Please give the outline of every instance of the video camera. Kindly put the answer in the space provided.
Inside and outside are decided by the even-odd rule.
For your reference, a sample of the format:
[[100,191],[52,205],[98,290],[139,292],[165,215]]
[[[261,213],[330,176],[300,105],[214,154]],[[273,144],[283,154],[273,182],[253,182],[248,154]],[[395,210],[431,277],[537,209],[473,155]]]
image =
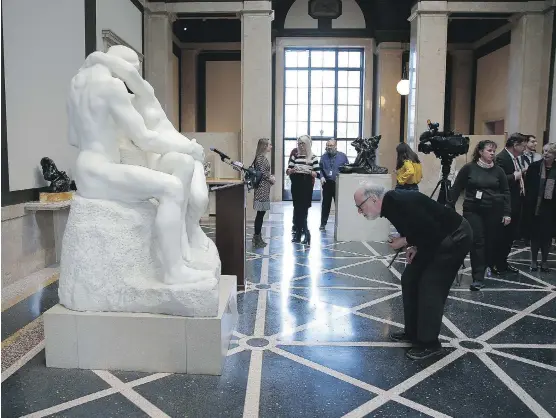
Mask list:
[[429,130],[422,133],[419,140],[418,151],[427,154],[433,152],[437,158],[451,160],[457,156],[467,154],[469,147],[469,137],[465,137],[461,134],[456,134],[452,131],[438,132],[439,123],[433,123],[427,119],[427,123]]
[[216,153],[221,157],[221,161],[231,166],[235,170],[243,174],[243,181],[247,186],[248,191],[249,191],[255,188],[260,184],[262,177],[262,173],[258,170],[251,166],[247,168],[245,168],[243,163],[238,161],[232,161],[230,157],[225,154],[221,151],[211,146],[210,150]]

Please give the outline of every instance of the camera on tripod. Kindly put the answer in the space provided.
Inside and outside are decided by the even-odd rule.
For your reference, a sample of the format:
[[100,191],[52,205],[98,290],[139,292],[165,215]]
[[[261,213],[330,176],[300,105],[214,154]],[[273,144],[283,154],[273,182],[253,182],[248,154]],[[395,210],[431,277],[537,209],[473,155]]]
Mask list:
[[434,153],[437,158],[444,159],[452,159],[460,155],[468,154],[469,146],[469,137],[465,137],[461,134],[457,134],[452,131],[439,132],[439,123],[433,123],[429,120],[427,120],[429,130],[422,133],[419,140],[418,151],[427,154]]

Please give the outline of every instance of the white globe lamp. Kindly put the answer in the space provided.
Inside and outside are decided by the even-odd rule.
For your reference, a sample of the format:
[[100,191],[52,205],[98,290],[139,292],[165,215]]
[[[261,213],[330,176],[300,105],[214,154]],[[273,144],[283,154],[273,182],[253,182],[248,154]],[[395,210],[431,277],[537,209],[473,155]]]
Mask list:
[[403,96],[407,96],[409,94],[410,88],[409,80],[407,79],[403,79],[399,81],[396,87],[397,92],[401,95]]

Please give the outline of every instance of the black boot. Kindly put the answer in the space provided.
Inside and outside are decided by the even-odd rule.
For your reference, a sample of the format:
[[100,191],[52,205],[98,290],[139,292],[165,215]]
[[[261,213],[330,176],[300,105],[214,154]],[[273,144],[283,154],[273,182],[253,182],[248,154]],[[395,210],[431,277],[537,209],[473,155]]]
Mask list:
[[299,243],[301,242],[301,238],[302,232],[300,228],[296,228],[295,232],[292,235],[293,237],[291,242],[295,243]]
[[306,246],[310,246],[311,236],[310,231],[307,229],[306,228],[304,235],[303,241],[301,241],[301,244],[308,245]]

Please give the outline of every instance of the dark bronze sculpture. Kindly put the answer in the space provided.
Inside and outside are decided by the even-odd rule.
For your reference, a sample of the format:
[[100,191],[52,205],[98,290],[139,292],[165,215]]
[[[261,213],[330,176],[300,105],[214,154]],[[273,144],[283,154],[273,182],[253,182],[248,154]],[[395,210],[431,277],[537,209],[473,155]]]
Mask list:
[[346,165],[340,168],[339,172],[348,174],[352,173],[363,174],[388,174],[388,168],[377,166],[376,163],[376,152],[382,135],[378,135],[370,138],[358,138],[350,144],[354,147],[358,154],[353,164]]
[[43,176],[45,180],[50,181],[47,191],[53,193],[68,192],[72,190],[77,190],[76,186],[74,181],[70,180],[69,176],[63,171],[59,171],[56,166],[52,159],[47,157],[43,157],[40,162],[42,168]]

